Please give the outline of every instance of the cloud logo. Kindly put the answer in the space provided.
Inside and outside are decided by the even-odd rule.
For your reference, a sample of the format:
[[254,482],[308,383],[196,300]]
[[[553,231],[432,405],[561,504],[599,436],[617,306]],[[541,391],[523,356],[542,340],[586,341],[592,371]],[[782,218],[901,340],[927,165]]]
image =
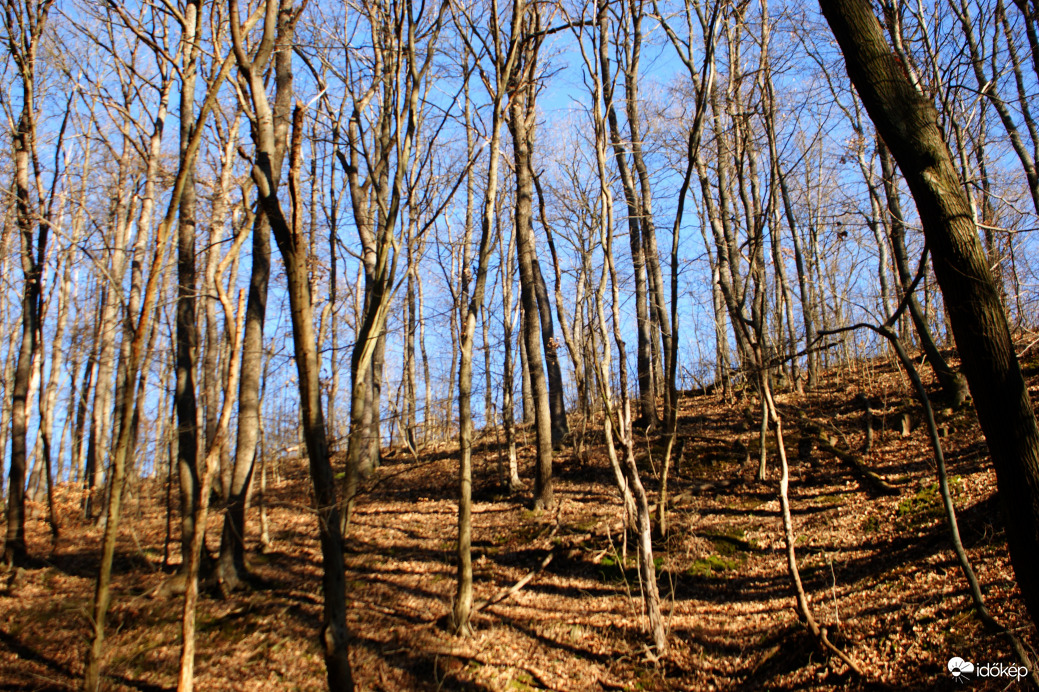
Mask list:
[[954,679],[959,682],[968,679],[969,675],[975,672],[975,668],[974,664],[959,657],[954,657],[949,660],[947,667]]

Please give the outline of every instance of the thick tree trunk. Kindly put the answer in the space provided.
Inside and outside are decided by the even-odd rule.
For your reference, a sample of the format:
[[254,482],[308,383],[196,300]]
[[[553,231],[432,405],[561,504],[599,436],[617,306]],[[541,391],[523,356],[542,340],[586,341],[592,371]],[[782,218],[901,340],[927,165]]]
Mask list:
[[[36,162],[36,56],[52,0],[46,0],[22,7],[8,7],[3,16],[3,26],[8,35],[6,42],[20,82],[22,106],[16,129],[12,133],[14,176],[13,184],[16,227],[21,238],[21,266],[24,280],[21,299],[21,340],[12,388],[10,478],[7,508],[7,531],[2,560],[9,566],[23,563],[27,557],[25,538],[25,483],[27,432],[34,365],[41,368],[38,340],[42,331],[41,289],[49,230],[49,210],[44,209],[44,199],[38,199],[39,208],[34,210],[30,185],[30,166]],[[37,192],[41,181],[36,177]],[[57,146],[61,150],[60,134]]]
[[970,207],[937,124],[936,113],[929,100],[915,90],[885,40],[869,0],[822,0],[821,6],[846,59],[849,74],[875,124],[895,158],[913,193],[970,389],[994,463],[1012,563],[1032,620],[1039,623],[1039,427],[1017,359],[1004,313],[973,224]]
[[320,541],[323,559],[323,591],[325,598],[324,627],[322,633],[329,689],[353,689],[352,676],[347,655],[347,636],[345,622],[345,596],[346,588],[338,507],[321,403],[319,378],[320,366],[314,330],[308,271],[299,248],[294,243],[275,195],[267,195],[263,202],[287,270],[295,353],[299,381],[301,405],[300,411],[318,513]]
[[[292,9],[292,0],[266,0],[262,37],[252,58],[246,53],[238,20],[237,0],[229,0],[232,45],[242,80],[247,85],[253,108],[253,126],[256,137],[252,176],[257,188],[261,208],[268,219],[286,270],[294,349],[300,398],[300,417],[310,468],[323,564],[323,622],[320,639],[326,667],[326,682],[332,690],[353,690],[353,679],[348,654],[348,635],[346,625],[346,584],[336,486],[330,458],[321,398],[320,369],[305,247],[299,233],[299,218],[291,227],[283,211],[272,169],[277,146],[274,116],[267,97],[263,75],[277,43],[275,35],[290,37],[285,45],[290,45],[297,14]],[[302,134],[303,109],[298,105],[293,115],[292,157],[294,162],[299,160]]]
[[271,257],[270,226],[264,214],[258,214],[254,220],[252,232],[252,262],[246,311],[244,336],[242,342],[243,355],[239,385],[238,419],[235,461],[227,509],[224,519],[218,565],[218,575],[226,589],[235,590],[248,576],[245,560],[245,496],[254,471],[259,437],[261,396],[260,392],[264,359],[263,338]]

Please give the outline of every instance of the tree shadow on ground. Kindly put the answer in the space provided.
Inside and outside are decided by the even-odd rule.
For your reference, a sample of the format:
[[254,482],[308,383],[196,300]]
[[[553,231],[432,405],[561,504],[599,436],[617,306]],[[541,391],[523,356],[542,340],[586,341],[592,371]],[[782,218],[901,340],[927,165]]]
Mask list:
[[[4,679],[0,681],[3,690],[65,690],[78,688],[81,683],[79,676],[74,674],[65,666],[30,646],[23,643],[16,637],[0,629],[0,643],[23,660],[45,667],[50,673],[60,675],[63,680],[54,680],[41,675],[35,675],[27,671],[19,671],[26,682],[6,677],[8,673],[3,673]],[[102,677],[109,680],[114,680],[129,687],[146,692],[168,692],[175,689],[138,681],[125,677],[102,672]]]

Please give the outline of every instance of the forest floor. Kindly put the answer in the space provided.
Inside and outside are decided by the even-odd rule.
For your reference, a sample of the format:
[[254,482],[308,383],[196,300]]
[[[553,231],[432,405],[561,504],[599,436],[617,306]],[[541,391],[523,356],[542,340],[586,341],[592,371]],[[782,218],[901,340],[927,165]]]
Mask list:
[[[494,431],[479,440],[475,466],[474,565],[477,600],[489,598],[536,570],[525,588],[474,615],[475,635],[467,640],[449,635],[443,627],[455,589],[456,464],[450,447],[426,449],[417,458],[399,450],[385,450],[385,462],[359,499],[347,543],[348,599],[352,665],[359,688],[376,690],[817,689],[948,689],[954,685],[946,664],[954,655],[979,663],[1016,663],[1005,641],[986,632],[976,617],[942,517],[933,456],[923,427],[902,436],[902,413],[921,419],[904,378],[886,360],[860,365],[857,372],[829,375],[816,392],[778,396],[791,462],[791,494],[799,563],[815,614],[836,645],[859,663],[867,676],[859,679],[816,647],[795,615],[780,518],[775,443],[769,442],[770,482],[758,483],[755,405],[708,395],[682,397],[679,432],[685,447],[670,480],[670,534],[654,547],[671,648],[664,661],[650,657],[632,541],[625,547],[619,498],[598,433],[588,436],[585,455],[568,448],[555,457],[557,511],[530,511],[530,493],[503,494],[498,490],[499,452]],[[200,601],[196,688],[200,690],[323,689],[325,669],[316,636],[321,622],[321,569],[306,463],[298,458],[281,460],[281,475],[268,489],[271,546],[263,553],[251,539],[250,564],[264,586],[223,599],[210,592]],[[83,669],[101,530],[81,519],[76,491],[62,486],[57,492],[62,534],[54,545],[41,505],[28,525],[32,567],[2,577],[0,596],[0,689],[78,689]],[[173,690],[178,666],[181,600],[153,596],[178,561],[175,513],[169,566],[164,570],[167,490],[164,481],[143,481],[126,500],[103,669],[109,689]],[[995,480],[972,408],[939,411],[962,536],[993,615],[1034,648],[1039,641],[1014,580],[995,494]],[[875,414],[873,447],[862,461],[899,489],[898,496],[875,495],[852,466],[823,451],[797,455],[805,420],[820,423],[840,450],[859,453],[865,439],[858,393],[869,398]],[[638,457],[652,498],[662,454],[660,439],[639,439]],[[1033,398],[1039,400],[1039,357],[1024,360]],[[521,476],[531,477],[533,433],[521,449]],[[976,689],[1015,689],[1005,678],[968,682]],[[211,521],[209,550],[216,551],[220,513]],[[254,535],[259,520],[255,507],[249,519]]]

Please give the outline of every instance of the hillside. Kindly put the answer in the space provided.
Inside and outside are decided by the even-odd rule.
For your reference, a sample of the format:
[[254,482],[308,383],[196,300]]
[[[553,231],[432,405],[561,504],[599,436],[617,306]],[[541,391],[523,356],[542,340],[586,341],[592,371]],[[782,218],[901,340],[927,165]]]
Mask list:
[[[477,440],[474,539],[477,600],[494,598],[532,572],[529,583],[475,615],[476,635],[470,641],[451,637],[442,626],[454,592],[455,464],[450,447],[423,450],[417,459],[402,450],[386,450],[385,463],[360,497],[347,543],[352,663],[362,690],[673,689],[944,689],[952,685],[946,662],[955,655],[976,663],[1014,663],[1007,643],[986,633],[973,613],[965,582],[951,550],[926,431],[917,426],[903,437],[902,414],[920,419],[903,377],[885,360],[861,365],[854,374],[831,374],[817,392],[778,396],[791,458],[791,493],[800,566],[815,614],[836,644],[864,667],[865,681],[820,653],[798,623],[786,568],[777,494],[775,453],[768,457],[773,480],[757,483],[757,430],[743,412],[754,405],[710,395],[685,395],[679,425],[684,450],[670,482],[670,535],[655,546],[672,650],[663,662],[648,659],[633,544],[626,562],[620,505],[600,438],[589,437],[584,456],[566,448],[556,459],[557,512],[531,512],[528,494],[508,495],[497,491],[499,454],[494,430]],[[256,540],[258,509],[251,509],[250,565],[263,584],[254,590],[222,598],[211,589],[200,603],[196,683],[199,690],[323,689],[325,672],[315,636],[320,624],[320,564],[305,461],[286,457],[267,494],[271,546],[261,554]],[[29,690],[77,688],[82,673],[100,530],[82,522],[75,489],[58,488],[62,535],[54,546],[40,505],[28,525],[33,567],[4,577],[0,597],[0,688]],[[181,600],[153,596],[163,579],[166,483],[148,479],[127,498],[104,667],[111,689],[175,689]],[[1009,566],[990,466],[972,408],[940,411],[943,441],[965,543],[992,613],[1034,648],[1039,639],[1025,612]],[[879,495],[852,466],[826,451],[804,444],[814,423],[838,450],[859,454],[865,438],[860,393],[869,400],[874,417],[872,449],[861,460],[899,490],[898,496]],[[656,488],[650,463],[660,464],[660,441],[639,439],[640,463],[652,497]],[[1024,362],[1034,400],[1039,398],[1039,357]],[[209,550],[216,550],[220,517],[211,518]],[[175,514],[169,568],[179,563]],[[521,451],[524,470],[532,464],[533,439]]]

